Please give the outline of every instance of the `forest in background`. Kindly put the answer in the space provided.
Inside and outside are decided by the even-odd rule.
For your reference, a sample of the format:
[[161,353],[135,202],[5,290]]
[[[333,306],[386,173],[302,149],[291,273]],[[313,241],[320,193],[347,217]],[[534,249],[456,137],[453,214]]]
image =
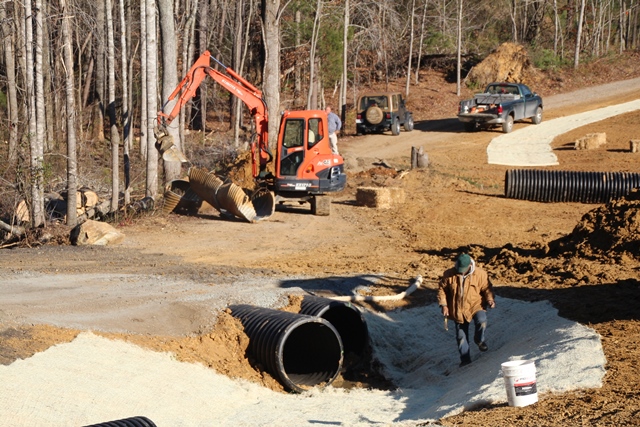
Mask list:
[[[1,5],[2,39],[0,46],[0,172],[0,228],[5,238],[23,235],[26,229],[40,227],[51,217],[44,203],[56,194],[65,196],[67,226],[79,222],[77,190],[87,186],[108,200],[104,212],[116,213],[138,196],[156,198],[164,183],[178,177],[179,169],[158,159],[153,131],[158,110],[172,107],[164,104],[194,60],[206,49],[223,65],[232,68],[262,90],[272,118],[282,109],[321,108],[328,103],[348,111],[361,87],[382,87],[401,78],[407,95],[418,81],[421,67],[439,67],[446,78],[457,79],[460,86],[468,69],[505,41],[525,45],[535,68],[548,69],[579,66],[595,59],[638,49],[638,1],[610,0],[515,0],[466,2],[462,0],[275,0],[258,2],[251,0],[103,0],[92,2],[69,0],[2,1]],[[206,154],[229,159],[246,147],[251,122],[248,112],[227,92],[212,82],[205,83],[171,129],[179,147],[192,140],[201,150],[211,147]],[[276,132],[277,120],[270,120],[269,134]],[[28,212],[16,215],[20,202]]]

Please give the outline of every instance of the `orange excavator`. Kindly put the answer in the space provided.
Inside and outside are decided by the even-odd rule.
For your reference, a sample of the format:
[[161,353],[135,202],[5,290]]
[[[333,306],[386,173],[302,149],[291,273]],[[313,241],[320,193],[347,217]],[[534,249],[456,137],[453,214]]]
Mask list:
[[[252,126],[254,132],[251,141],[252,174],[259,188],[251,196],[227,182],[196,168],[189,168],[189,178],[192,189],[201,197],[219,210],[254,222],[269,217],[275,210],[275,205],[291,201],[303,204],[309,202],[313,215],[329,215],[331,203],[327,194],[343,190],[346,184],[343,158],[330,150],[327,115],[325,111],[317,110],[286,111],[282,112],[275,155],[270,152],[268,140],[268,110],[261,91],[230,68],[225,66],[212,56],[209,51],[205,51],[194,64],[164,105],[180,96],[170,113],[159,112],[155,134],[157,139],[156,146],[165,160],[175,160],[187,163],[187,159],[175,146],[167,128],[185,105],[195,94],[202,81],[208,76],[246,104],[253,119]],[[211,60],[217,62],[225,72],[218,71],[211,66]]]

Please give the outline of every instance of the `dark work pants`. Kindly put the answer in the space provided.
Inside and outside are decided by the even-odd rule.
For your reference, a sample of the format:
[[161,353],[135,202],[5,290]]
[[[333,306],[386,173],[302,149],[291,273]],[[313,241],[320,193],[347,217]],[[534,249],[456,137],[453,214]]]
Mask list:
[[[471,362],[469,339],[469,329],[470,323],[466,322],[461,324],[455,322],[456,330],[456,337],[461,360],[463,362]],[[473,318],[474,326],[474,342],[478,344],[485,341],[485,332],[487,324],[487,316],[485,310],[480,310],[474,314]]]

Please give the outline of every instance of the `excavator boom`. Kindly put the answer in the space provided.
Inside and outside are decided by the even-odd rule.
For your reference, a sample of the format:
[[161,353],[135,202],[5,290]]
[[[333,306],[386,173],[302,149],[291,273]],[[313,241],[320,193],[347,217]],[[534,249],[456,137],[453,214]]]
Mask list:
[[[255,125],[256,141],[251,144],[252,162],[252,171],[254,178],[258,176],[260,172],[266,168],[266,164],[272,159],[268,147],[268,112],[267,107],[262,97],[262,92],[243,78],[232,69],[224,65],[211,56],[210,51],[205,51],[192,66],[183,79],[169,97],[162,108],[178,97],[177,101],[168,115],[162,111],[158,113],[158,126],[162,129],[167,127],[178,115],[180,111],[195,95],[197,90],[205,78],[209,76],[235,96],[245,103],[249,110]],[[212,59],[224,69],[225,74],[211,67]]]

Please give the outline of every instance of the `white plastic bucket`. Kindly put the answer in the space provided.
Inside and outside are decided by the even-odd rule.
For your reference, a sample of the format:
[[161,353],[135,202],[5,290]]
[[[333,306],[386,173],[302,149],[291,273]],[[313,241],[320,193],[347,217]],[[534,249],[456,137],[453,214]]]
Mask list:
[[509,406],[520,407],[529,405],[538,401],[536,381],[536,370],[534,361],[529,360],[516,360],[502,363],[502,369]]

